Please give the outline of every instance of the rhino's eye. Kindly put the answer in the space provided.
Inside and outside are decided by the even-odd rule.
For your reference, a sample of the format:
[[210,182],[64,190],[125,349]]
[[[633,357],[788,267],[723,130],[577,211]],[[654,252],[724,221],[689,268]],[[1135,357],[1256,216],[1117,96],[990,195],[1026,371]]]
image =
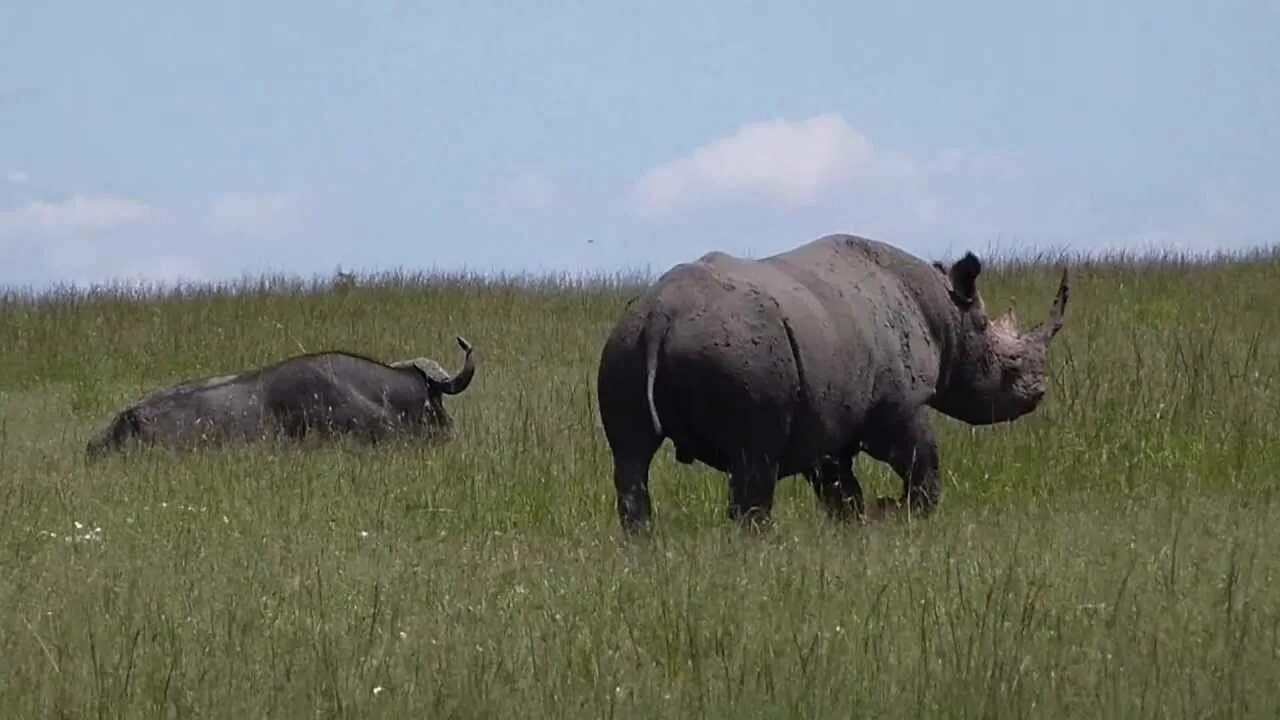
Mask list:
[[1016,383],[1021,374],[1021,364],[1015,361],[1003,366],[1001,376],[1001,381],[1003,385],[1007,387],[1012,386]]

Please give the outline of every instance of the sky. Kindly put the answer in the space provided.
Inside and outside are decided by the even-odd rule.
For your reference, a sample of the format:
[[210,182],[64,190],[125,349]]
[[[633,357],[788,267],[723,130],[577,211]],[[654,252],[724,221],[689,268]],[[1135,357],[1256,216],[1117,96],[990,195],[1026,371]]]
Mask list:
[[118,280],[220,280],[267,272],[305,275],[394,269],[487,272],[656,272],[714,249],[758,258],[836,231],[876,237],[932,260],[968,250],[1238,249],[1280,242],[1280,10],[1277,2],[1112,1],[1059,3],[660,2],[449,3],[222,0],[219,4],[7,0],[0,4],[0,285],[33,287]]

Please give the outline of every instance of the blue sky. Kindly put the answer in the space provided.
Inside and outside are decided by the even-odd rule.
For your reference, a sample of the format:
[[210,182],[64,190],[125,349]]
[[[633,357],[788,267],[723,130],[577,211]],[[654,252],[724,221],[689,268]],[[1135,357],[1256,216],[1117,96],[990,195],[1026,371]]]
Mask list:
[[167,3],[6,0],[0,7],[0,284],[42,285],[123,277],[216,279],[269,270],[303,274],[352,269],[570,270],[661,269],[711,249],[763,256],[833,231],[872,235],[929,257],[947,257],[967,248],[1235,248],[1280,242],[1280,42],[1280,5],[1271,2],[907,3],[552,3],[271,2]]

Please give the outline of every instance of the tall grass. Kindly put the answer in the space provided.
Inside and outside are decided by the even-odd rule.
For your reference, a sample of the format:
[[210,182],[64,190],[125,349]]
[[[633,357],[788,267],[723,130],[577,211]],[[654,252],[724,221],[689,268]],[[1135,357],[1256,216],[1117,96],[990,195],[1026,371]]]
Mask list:
[[[216,287],[17,291],[0,296],[0,638],[0,705],[8,717],[1118,717],[1276,717],[1280,710],[1280,508],[1274,491],[1280,466],[1280,254],[1262,251],[1246,257],[1074,257],[1067,325],[1052,349],[1052,388],[1040,411],[1012,425],[976,429],[936,416],[945,473],[942,510],[926,522],[842,528],[827,523],[802,481],[782,484],[773,532],[750,537],[725,523],[723,479],[706,467],[677,465],[664,449],[652,473],[657,532],[649,542],[625,542],[616,528],[608,455],[595,415],[594,374],[601,342],[643,277],[555,278],[385,274],[331,282],[262,277]],[[252,367],[303,350],[347,348],[391,360],[425,354],[456,367],[455,333],[474,342],[481,366],[470,391],[449,400],[460,434],[450,444],[302,449],[263,445],[184,455],[154,452],[87,465],[81,454],[87,436],[126,402],[157,385]],[[1061,256],[990,263],[981,280],[990,310],[1014,303],[1025,323],[1037,322],[1049,308]],[[869,459],[858,470],[873,492],[887,495],[897,481]]]

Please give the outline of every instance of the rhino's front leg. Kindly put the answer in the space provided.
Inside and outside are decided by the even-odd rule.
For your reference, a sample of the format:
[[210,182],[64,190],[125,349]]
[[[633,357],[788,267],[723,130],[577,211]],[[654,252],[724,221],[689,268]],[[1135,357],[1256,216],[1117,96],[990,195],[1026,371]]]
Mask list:
[[[889,499],[887,504],[900,506],[904,501],[912,514],[923,516],[930,514],[940,500],[939,459],[937,444],[922,408],[897,422],[885,424],[875,438],[865,445],[866,452],[877,459],[890,465],[903,481],[903,495],[895,501]],[[879,504],[884,505],[887,499],[880,499]]]
[[803,473],[813,489],[815,494],[824,507],[829,517],[835,520],[844,521],[861,517],[864,511],[863,491],[853,472],[853,454],[840,455],[842,456],[824,458],[817,466]]

